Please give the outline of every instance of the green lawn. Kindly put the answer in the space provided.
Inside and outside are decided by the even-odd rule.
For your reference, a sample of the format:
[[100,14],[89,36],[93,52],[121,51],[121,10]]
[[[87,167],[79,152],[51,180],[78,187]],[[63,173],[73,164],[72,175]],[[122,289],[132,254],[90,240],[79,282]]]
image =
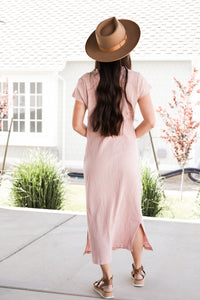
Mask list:
[[85,190],[85,186],[83,185],[75,185],[69,184],[67,185],[66,186],[66,190],[64,202],[64,210],[70,210],[83,212],[86,211],[86,201]]
[[[200,219],[200,210],[195,203],[196,193],[192,193],[189,195],[183,192],[183,201],[181,202],[179,198],[180,194],[175,191],[174,194],[168,193],[168,191],[165,191],[166,196],[166,200],[162,200],[163,210],[156,216],[158,217],[173,218],[194,220],[195,219]],[[66,184],[65,189],[64,210],[76,211],[85,212],[86,210],[86,194],[85,185],[80,185]],[[10,189],[11,185],[9,180],[3,180],[0,187],[0,206],[14,206],[10,196]]]
[[184,195],[184,191],[183,194],[183,199],[184,200],[180,201],[180,194],[176,192],[175,195],[168,194],[166,190],[165,192],[166,196],[166,200],[162,200],[163,209],[162,211],[158,213],[157,217],[173,218],[180,219],[186,219],[190,220],[199,219],[200,221],[200,216],[199,209],[195,201],[196,199],[196,194],[195,192],[190,195]]

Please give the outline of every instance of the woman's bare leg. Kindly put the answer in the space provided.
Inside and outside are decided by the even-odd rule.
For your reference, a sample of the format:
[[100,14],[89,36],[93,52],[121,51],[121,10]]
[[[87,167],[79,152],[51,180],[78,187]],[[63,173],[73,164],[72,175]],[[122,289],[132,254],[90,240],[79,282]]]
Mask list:
[[[138,268],[141,266],[141,262],[143,247],[143,233],[141,225],[141,223],[136,233],[133,244],[133,251],[131,252],[133,257],[135,267]],[[112,275],[110,267],[110,264],[104,264],[99,266],[101,267],[103,274],[103,278],[110,278]]]
[[103,264],[99,266],[101,267],[103,274],[103,278],[109,278],[109,280],[112,275],[110,268],[110,264]]
[[143,247],[143,231],[141,225],[141,223],[136,233],[133,244],[133,251],[131,251],[133,258],[135,267],[138,268],[141,266],[141,262]]

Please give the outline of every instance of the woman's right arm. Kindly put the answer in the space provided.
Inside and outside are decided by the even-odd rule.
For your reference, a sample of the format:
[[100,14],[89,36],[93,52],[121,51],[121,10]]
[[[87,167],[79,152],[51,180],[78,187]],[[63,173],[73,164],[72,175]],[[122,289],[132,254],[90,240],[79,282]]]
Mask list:
[[150,93],[147,94],[142,97],[143,98],[138,99],[138,104],[142,115],[144,120],[135,128],[136,139],[142,136],[148,132],[154,127],[156,122],[156,118],[154,109],[151,98]]

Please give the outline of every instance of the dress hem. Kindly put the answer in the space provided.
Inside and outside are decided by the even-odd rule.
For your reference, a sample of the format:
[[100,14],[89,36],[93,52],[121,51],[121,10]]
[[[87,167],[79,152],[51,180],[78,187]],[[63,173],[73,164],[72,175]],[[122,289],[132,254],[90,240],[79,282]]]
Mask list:
[[[132,247],[131,250],[129,247],[125,246],[114,246],[113,245],[112,250],[123,249],[125,249],[131,251],[132,251]],[[147,243],[143,244],[143,247],[147,250],[152,250],[153,252],[153,248],[147,244],[145,244]],[[93,252],[91,250],[87,250],[83,252],[83,255],[87,254],[91,254]]]
[[[121,249],[125,249],[132,252],[133,251],[132,247],[135,236],[138,229],[141,224],[142,227],[144,239],[143,246],[144,249],[153,251],[153,249],[147,238],[146,234],[142,220],[139,220],[137,228],[133,237],[129,244],[130,245],[113,246],[112,247],[112,251],[114,250]],[[90,245],[88,231],[87,234],[87,242],[85,250],[83,253],[83,255],[88,254],[92,254],[92,250],[90,249]],[[98,264],[106,264],[105,263],[97,262],[93,260],[93,263]],[[107,263],[111,263],[110,262],[106,262],[107,265]]]

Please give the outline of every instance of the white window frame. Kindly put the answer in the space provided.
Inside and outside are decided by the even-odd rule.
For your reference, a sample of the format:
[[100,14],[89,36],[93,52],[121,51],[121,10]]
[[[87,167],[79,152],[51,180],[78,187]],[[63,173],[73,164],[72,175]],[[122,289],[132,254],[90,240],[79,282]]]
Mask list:
[[[25,82],[25,132],[14,132],[12,125],[12,130],[10,136],[9,145],[14,146],[34,146],[43,147],[48,146],[53,147],[57,146],[57,121],[58,89],[58,81],[56,73],[43,72],[37,73],[38,72],[30,73],[25,72],[22,74],[3,74],[4,77],[8,77],[9,102],[12,101],[13,93],[13,82]],[[42,132],[29,132],[28,130],[30,127],[30,95],[29,91],[30,87],[30,82],[42,82]],[[0,145],[4,146],[7,138],[8,132],[2,131],[0,133]],[[11,117],[13,116],[13,107],[10,107],[8,114],[9,123],[7,128],[9,129]]]

